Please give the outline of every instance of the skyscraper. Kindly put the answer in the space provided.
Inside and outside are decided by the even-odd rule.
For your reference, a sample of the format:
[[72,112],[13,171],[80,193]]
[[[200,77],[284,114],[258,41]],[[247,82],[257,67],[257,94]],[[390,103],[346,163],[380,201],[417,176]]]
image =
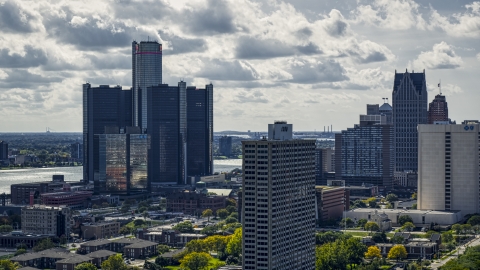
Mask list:
[[223,136],[219,138],[219,154],[223,156],[229,157],[231,155],[232,145],[232,137],[228,136]]
[[282,121],[276,121],[275,124],[269,124],[269,133],[268,140],[242,141],[243,155],[243,169],[244,173],[242,217],[243,225],[243,269],[250,269],[265,270],[269,269],[286,270],[296,269],[309,270],[315,269],[315,140],[292,140],[292,125]]
[[186,89],[187,109],[187,176],[201,176],[213,174],[213,88],[213,84],[205,85],[205,89],[199,89],[193,86]]
[[142,41],[139,43],[132,41],[132,76],[133,98],[133,125],[141,127],[144,131],[147,127],[147,94],[146,96],[147,87],[162,84],[162,45],[155,41]]
[[465,122],[464,124],[422,125],[418,125],[419,139],[419,159],[418,182],[418,208],[424,210],[460,210],[463,216],[469,214],[478,213],[480,210],[479,201],[480,197],[479,184],[480,177],[479,163],[480,151],[478,146],[480,145],[480,132],[478,123]]
[[430,103],[429,102],[428,119],[428,124],[432,124],[436,121],[449,121],[448,114],[448,108],[446,100],[446,97],[440,94],[436,95],[434,100]]
[[339,133],[335,134],[335,178],[339,180],[345,180],[346,184],[353,185],[372,184],[389,189],[393,189],[394,167],[394,161],[393,126],[387,122],[387,115],[360,115],[360,125],[344,130]]
[[150,128],[147,129],[147,134],[149,134],[151,139],[151,148],[149,152],[149,175],[150,188],[155,189],[157,185],[168,184],[186,184],[186,174],[185,170],[186,164],[186,127],[187,123],[186,114],[186,82],[179,82],[177,86],[171,86],[164,84],[147,87],[147,98],[148,104],[147,123]]
[[132,91],[128,90],[124,90],[119,86],[111,87],[107,85],[101,85],[98,87],[93,87],[88,83],[83,85],[83,180],[87,183],[94,180],[94,172],[98,171],[99,157],[94,153],[98,153],[98,140],[94,140],[94,134],[103,134],[105,131],[105,127],[120,127],[131,126],[132,114]]
[[4,141],[0,141],[0,161],[8,159],[8,143],[7,143]]
[[393,104],[393,119],[395,138],[395,171],[417,171],[418,167],[418,137],[417,126],[420,124],[426,124],[428,120],[427,110],[428,100],[425,72],[421,73],[409,73],[407,70],[404,74],[395,72],[394,84],[392,94]]
[[393,124],[392,113],[392,106],[387,102],[383,104],[379,107],[379,114],[381,115],[385,115],[386,117],[386,122],[389,124]]

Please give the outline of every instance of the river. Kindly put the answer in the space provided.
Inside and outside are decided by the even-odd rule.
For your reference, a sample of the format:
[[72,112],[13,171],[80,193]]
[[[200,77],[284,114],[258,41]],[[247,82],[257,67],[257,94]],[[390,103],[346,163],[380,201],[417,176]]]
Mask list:
[[[10,193],[10,185],[14,184],[44,181],[52,181],[52,175],[57,174],[64,175],[66,181],[78,181],[82,179],[83,170],[81,166],[76,167],[64,167],[42,168],[23,169],[5,170],[0,170],[0,193]],[[242,159],[228,159],[224,160],[214,160],[214,172],[228,172],[236,168],[242,168]]]

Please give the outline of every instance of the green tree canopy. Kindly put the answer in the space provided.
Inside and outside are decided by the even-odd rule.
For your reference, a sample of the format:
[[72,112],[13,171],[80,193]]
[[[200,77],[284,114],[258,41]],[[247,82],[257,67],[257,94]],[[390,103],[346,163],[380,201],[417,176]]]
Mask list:
[[5,270],[15,270],[19,268],[20,268],[20,266],[16,261],[15,263],[7,259],[3,260],[0,260],[0,269]]
[[398,217],[398,222],[402,227],[406,222],[410,222],[413,223],[413,219],[408,215],[402,215]]
[[51,239],[50,238],[46,238],[38,242],[37,243],[33,248],[33,251],[36,252],[42,251],[48,249],[55,247],[55,246]]
[[375,258],[382,258],[380,249],[376,246],[370,246],[365,254],[365,258],[373,260]]
[[475,215],[471,217],[470,217],[467,222],[467,223],[471,225],[471,226],[480,225],[480,215]]
[[101,264],[101,269],[104,270],[126,270],[129,268],[128,267],[124,261],[121,254],[117,254],[111,256]]
[[234,233],[231,239],[228,243],[226,249],[226,253],[235,257],[239,257],[242,252],[242,228],[237,228]]
[[387,195],[385,199],[389,202],[392,203],[396,201],[398,201],[398,196],[392,193],[391,193]]
[[403,259],[407,258],[407,252],[404,246],[399,244],[398,244],[394,246],[390,249],[390,250],[387,257],[390,259],[394,259],[398,261],[399,259]]
[[181,261],[180,259],[181,265],[179,266],[183,269],[192,270],[207,270],[208,268],[209,262],[212,258],[208,253],[202,252],[194,252],[187,254]]
[[317,233],[315,235],[316,241],[316,245],[322,245],[326,243],[334,242],[337,240],[346,240],[351,237],[353,237],[349,234],[344,234],[343,232],[335,231],[325,231],[327,232],[323,232]]
[[213,211],[211,209],[207,209],[202,212],[202,217],[206,218],[204,217],[208,218],[208,222],[209,220],[209,219],[212,215],[213,217]]
[[357,223],[357,226],[363,228],[368,221],[367,219],[359,219]]
[[170,247],[166,245],[161,244],[157,246],[157,251],[159,254],[160,255],[166,253],[170,251]]
[[97,268],[94,264],[86,262],[84,263],[82,263],[78,265],[73,269],[77,270],[97,270]]
[[415,227],[415,225],[411,222],[405,222],[401,228],[404,232],[405,231],[411,232]]
[[194,231],[192,223],[189,221],[183,221],[185,222],[181,222],[174,226],[173,229],[176,230],[180,231],[182,233],[193,233]]
[[366,223],[364,229],[371,232],[375,231],[379,231],[380,229],[377,223],[370,221]]
[[223,219],[227,218],[229,214],[227,210],[225,209],[219,209],[216,211],[216,215],[220,218]]

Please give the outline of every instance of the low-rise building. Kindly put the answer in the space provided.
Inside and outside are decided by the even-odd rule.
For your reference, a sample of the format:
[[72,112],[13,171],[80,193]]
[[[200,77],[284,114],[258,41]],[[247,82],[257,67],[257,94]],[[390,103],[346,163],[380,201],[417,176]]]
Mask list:
[[157,247],[158,243],[153,242],[149,241],[142,241],[140,242],[134,243],[124,247],[124,249],[123,254],[129,258],[142,259],[155,255],[157,255]]
[[153,242],[135,238],[123,238],[115,240],[110,240],[104,239],[91,241],[82,243],[76,253],[83,254],[90,256],[93,252],[93,256],[97,256],[106,255],[99,252],[103,250],[110,251],[116,253],[124,253],[127,257],[132,258],[145,258],[156,254],[156,250],[158,243]]
[[47,235],[56,236],[69,235],[71,224],[71,212],[70,208],[63,206],[56,207],[41,205],[24,206],[21,211],[22,229],[23,233],[26,234]]
[[83,224],[81,228],[81,230],[83,239],[95,239],[108,238],[112,236],[115,236],[119,234],[120,227],[120,223],[118,222],[107,222],[103,223]]
[[177,231],[170,229],[165,229],[157,230],[154,228],[151,230],[147,230],[141,229],[137,231],[137,237],[141,239],[150,241],[175,247],[183,247],[192,240],[204,239],[208,236],[203,234],[185,233],[181,233]]
[[92,258],[92,263],[99,268],[101,267],[101,264],[111,256],[116,254],[118,253],[107,250],[99,250],[97,251],[88,253],[88,254],[85,255],[91,258]]
[[398,220],[400,216],[407,215],[411,217],[415,225],[419,227],[424,227],[432,223],[440,225],[451,225],[458,222],[462,220],[463,218],[461,211],[443,211],[400,209],[382,209],[362,208],[358,208],[346,212],[346,216],[354,220],[358,220],[363,219],[371,220],[376,211],[382,214],[386,214],[391,221],[393,226],[398,226],[399,224]]
[[19,245],[21,244],[25,244],[28,248],[32,248],[40,241],[46,238],[47,238],[51,237],[47,235],[39,235],[25,234],[14,231],[14,232],[3,234],[0,235],[0,247],[9,248],[15,248]]
[[73,254],[73,256],[70,256],[61,260],[56,261],[56,270],[74,270],[76,266],[82,263],[92,263],[93,259],[87,256],[85,256],[77,254]]
[[185,191],[181,192],[178,192],[167,194],[166,198],[167,202],[166,211],[169,212],[182,212],[188,215],[201,215],[202,212],[207,209],[211,209],[214,212],[219,209],[225,208],[226,204],[226,200],[227,196],[213,195],[207,195],[207,193]]
[[50,206],[67,206],[73,209],[84,209],[84,202],[92,196],[93,192],[91,191],[64,191],[62,192],[46,193],[40,194],[40,199],[42,204]]
[[33,267],[37,268],[42,269],[73,270],[75,266],[83,262],[92,262],[92,258],[76,254],[71,253],[67,250],[62,248],[53,248],[37,252],[21,254],[10,259],[12,262],[16,262],[20,265],[24,267]]
[[[416,238],[411,238],[409,234],[407,235],[402,235],[405,240],[404,244],[403,244],[406,250],[408,255],[407,259],[433,259],[434,255],[438,253],[439,249],[439,242],[441,238],[439,234],[434,234],[430,239]],[[387,257],[390,250],[396,244],[390,243],[379,243],[375,245],[380,249],[382,256]]]

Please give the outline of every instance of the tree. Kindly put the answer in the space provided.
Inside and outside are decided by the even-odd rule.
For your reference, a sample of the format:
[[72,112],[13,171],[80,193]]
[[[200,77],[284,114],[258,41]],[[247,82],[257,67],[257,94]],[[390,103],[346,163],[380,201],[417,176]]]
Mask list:
[[418,209],[417,208],[417,203],[416,203],[412,204],[412,205],[411,209],[414,210]]
[[353,238],[349,238],[346,242],[344,240],[344,247],[347,251],[347,264],[359,264],[362,262],[365,252],[367,252],[367,247],[365,244],[361,243],[360,239],[351,237]]
[[402,227],[406,222],[410,222],[413,223],[413,219],[408,215],[402,215],[398,217],[398,222]]
[[417,194],[415,191],[413,194],[412,192],[411,199],[415,199],[413,200],[417,199]]
[[193,233],[194,231],[192,223],[190,221],[187,221],[179,223],[173,227],[173,229],[178,231],[182,233]]
[[389,202],[392,203],[396,201],[398,201],[398,196],[392,193],[391,193],[387,195],[385,199]]
[[227,217],[229,214],[227,210],[225,209],[219,209],[216,211],[216,215],[222,219],[228,218]]
[[204,270],[208,269],[209,260],[213,259],[212,258],[208,253],[202,252],[193,252],[188,254],[181,260],[180,261],[181,263],[180,268],[184,269],[193,270]]
[[78,270],[97,270],[97,267],[93,264],[91,263],[86,262],[79,264],[73,269]]
[[144,218],[145,219],[150,216],[149,215],[149,214],[147,210],[146,210],[142,212],[142,215]]
[[227,198],[229,199],[226,199],[226,205],[228,206],[232,206],[237,207],[237,203],[235,199],[231,198]]
[[235,257],[239,257],[242,252],[242,228],[237,228],[239,229],[236,229],[232,237],[228,243],[226,249],[226,253]]
[[375,197],[370,197],[372,198],[369,198],[364,202],[369,205],[370,208],[376,208],[377,204],[377,201]]
[[108,208],[110,205],[109,206],[108,202],[104,202],[101,204],[102,208]]
[[159,255],[166,253],[170,251],[170,247],[166,245],[161,244],[157,246],[157,251]]
[[331,231],[328,231],[324,232],[316,233],[315,237],[316,239],[316,245],[322,245],[326,243],[334,242],[339,239],[343,241],[348,239],[353,236],[349,235],[351,234],[345,234],[342,232]]
[[229,213],[230,214],[237,211],[237,208],[235,206],[231,205],[230,205],[226,207],[226,209]]
[[27,253],[26,249],[17,249],[17,250],[14,255],[15,256],[21,255],[22,254]]
[[185,246],[188,252],[207,252],[209,249],[206,242],[202,239],[196,239],[188,242]]
[[207,209],[202,212],[202,217],[206,218],[204,217],[208,218],[208,223],[209,221],[209,219],[212,215],[213,217],[213,211],[211,209]]
[[119,233],[125,236],[126,235],[131,233],[131,228],[126,226],[122,226],[119,231]]
[[479,215],[475,215],[471,217],[470,217],[467,222],[467,223],[471,225],[471,226],[480,225],[480,217]]
[[462,225],[458,224],[454,224],[453,226],[452,224],[452,230],[453,230],[457,233],[455,234],[460,234],[462,230]]
[[232,217],[229,217],[225,219],[225,223],[228,224],[237,223],[238,221],[237,219]]
[[453,241],[454,240],[453,233],[449,231],[447,232],[443,232],[441,235],[442,243],[448,243]]
[[209,225],[211,226],[207,226],[202,229],[201,233],[206,235],[209,236],[213,235],[217,232],[218,228],[216,225]]
[[387,243],[388,241],[386,234],[383,231],[382,233],[378,232],[376,233],[374,233],[373,237],[372,235],[372,240],[376,243]]
[[358,227],[362,227],[363,228],[368,221],[367,219],[360,219],[359,221],[358,219],[357,225]]
[[128,270],[128,267],[124,261],[121,254],[117,254],[111,256],[101,264],[101,269],[104,270]]
[[370,221],[366,223],[364,229],[371,232],[375,231],[379,231],[380,229],[377,223]]
[[405,259],[407,256],[407,252],[404,246],[399,244],[397,244],[391,248],[388,254],[387,258],[392,259],[396,259],[397,261],[400,259]]
[[346,218],[341,220],[340,225],[343,227],[352,227],[354,225],[354,221],[350,218],[348,217]]
[[134,226],[136,227],[141,226],[145,224],[145,221],[140,219],[135,219],[133,222]]
[[127,213],[130,209],[130,205],[129,204],[125,204],[121,207],[120,211],[123,213]]
[[52,248],[55,246],[51,239],[50,238],[46,238],[38,242],[37,243],[33,248],[33,251],[36,252],[37,252]]
[[162,267],[168,266],[170,263],[169,259],[164,257],[163,257],[160,256],[155,259],[155,264],[156,264]]
[[411,222],[405,222],[401,228],[404,231],[409,231],[409,232],[413,230],[415,227],[415,225]]
[[471,232],[472,228],[472,225],[468,224],[463,224],[462,226],[462,230],[464,234],[466,234],[470,232]]
[[20,268],[20,266],[16,261],[15,263],[7,259],[3,260],[0,260],[0,269],[5,270],[15,270],[19,268]]
[[367,206],[366,203],[361,200],[357,200],[353,202],[352,208],[365,208]]
[[379,248],[375,246],[370,246],[364,256],[365,256],[365,258],[373,260],[375,258],[381,258],[381,252]]

